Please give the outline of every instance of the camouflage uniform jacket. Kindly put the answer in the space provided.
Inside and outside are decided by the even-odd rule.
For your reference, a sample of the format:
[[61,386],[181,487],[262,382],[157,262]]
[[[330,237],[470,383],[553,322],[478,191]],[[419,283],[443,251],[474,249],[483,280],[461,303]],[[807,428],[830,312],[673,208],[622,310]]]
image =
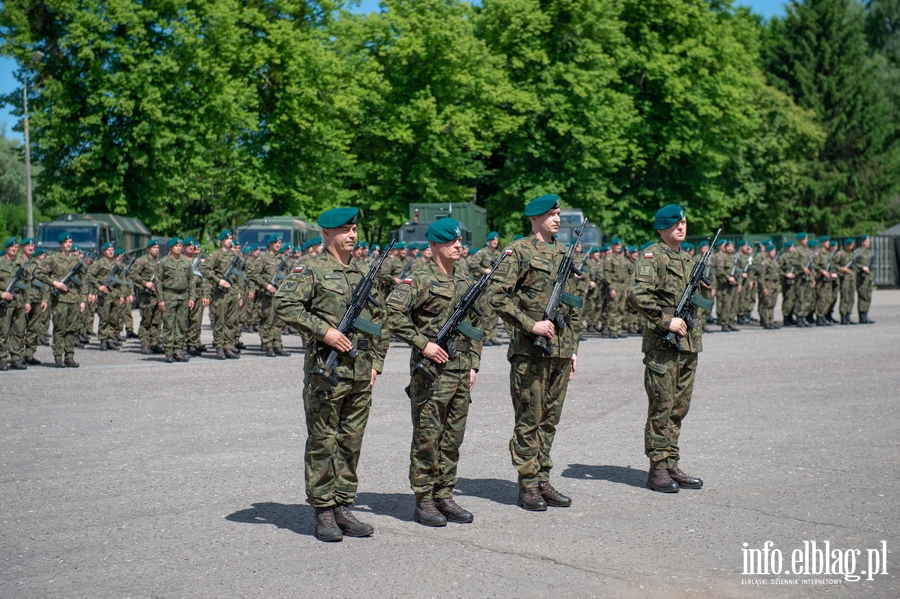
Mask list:
[[38,267],[42,261],[38,258],[33,258],[27,261],[25,270],[26,276],[26,284],[30,287],[26,293],[26,301],[33,304],[38,304],[42,302],[49,302],[50,298],[49,288],[38,280],[35,276]]
[[627,285],[630,279],[632,269],[630,261],[622,255],[610,251],[604,261],[603,271],[607,285],[612,288],[620,289]]
[[[434,262],[429,261],[414,271],[390,294],[387,304],[387,318],[390,331],[398,338],[417,350],[412,352],[410,368],[412,373],[424,347],[429,341],[434,342],[439,331],[451,315],[460,299],[474,282],[464,271],[455,269],[452,278],[440,270]],[[438,368],[453,371],[480,370],[481,341],[476,342],[459,334],[455,342],[458,356]],[[466,319],[467,324],[477,328],[471,323],[471,312]]]
[[156,282],[158,301],[187,300],[193,300],[197,298],[196,281],[190,261],[181,256],[176,258],[170,254],[163,258],[158,265],[156,272],[157,277]]
[[[61,252],[53,254],[40,263],[36,271],[36,278],[47,286],[52,288],[53,281],[61,281],[80,261],[73,252],[66,256]],[[64,303],[80,303],[85,301],[81,286],[71,279],[67,285],[70,291],[58,294],[57,302]],[[85,281],[87,268],[83,266],[81,271],[76,276],[84,285]]]
[[777,294],[780,290],[781,274],[781,269],[778,261],[764,254],[757,264],[754,267],[753,271],[754,279],[761,289],[768,289],[770,294],[775,293]]
[[[676,351],[673,347],[663,341],[677,304],[687,286],[694,261],[685,251],[673,250],[660,241],[645,249],[636,265],[632,281],[627,291],[628,303],[648,320],[643,333],[642,352],[646,353],[653,350]],[[681,341],[684,351],[695,353],[702,351],[701,326],[697,325],[693,327]]]
[[[566,246],[555,239],[549,243],[541,241],[533,234],[513,242],[506,248],[513,251],[496,270],[491,288],[488,292],[491,307],[508,326],[511,338],[507,356],[524,355],[540,357],[568,358],[577,353],[581,330],[581,308],[560,304],[560,314],[570,325],[558,331],[550,344],[553,353],[549,357],[534,342],[535,337],[531,332],[532,326],[543,318],[559,267],[567,251]],[[577,296],[577,281],[573,275],[567,282],[565,292]]]
[[[6,255],[0,254],[0,290],[5,292],[22,263],[18,258],[11,260],[6,257]],[[16,297],[10,303],[11,305],[25,302],[28,289],[29,278],[24,269],[21,277],[16,287],[10,290]]]
[[231,287],[223,292],[218,286],[219,281],[223,279],[225,273],[228,269],[234,257],[234,250],[228,250],[220,248],[209,255],[203,264],[201,271],[210,282],[211,287],[219,293],[239,293],[239,289],[241,284],[239,275],[232,275],[233,283]]
[[[104,284],[107,277],[113,269],[116,264],[115,259],[108,259],[102,255],[88,270],[87,276],[85,279],[85,288],[88,293],[95,294],[99,294],[99,287]],[[116,297],[115,293],[118,285],[114,282],[110,282],[108,289],[108,296]]]
[[[329,252],[325,251],[296,268],[282,283],[276,294],[276,314],[286,324],[300,329],[308,341],[305,368],[307,374],[314,372],[317,367],[325,361],[332,348],[322,341],[329,328],[337,328],[346,312],[352,292],[364,276],[355,263],[345,266]],[[389,343],[388,327],[382,327],[380,336],[376,337],[359,331],[350,335],[353,346],[359,349],[356,360],[342,353],[336,369],[338,379],[370,380],[372,368],[381,373]],[[368,321],[379,322],[367,301],[360,316]]]
[[146,287],[146,285],[156,273],[156,268],[159,262],[158,258],[154,258],[150,254],[146,254],[135,260],[130,270],[131,278],[135,287],[141,291],[141,302],[150,301],[156,302],[155,296]]
[[497,259],[500,254],[499,250],[492,249],[486,245],[478,251],[468,263],[469,272],[473,279],[478,280],[484,272],[484,269],[490,269],[493,261]]

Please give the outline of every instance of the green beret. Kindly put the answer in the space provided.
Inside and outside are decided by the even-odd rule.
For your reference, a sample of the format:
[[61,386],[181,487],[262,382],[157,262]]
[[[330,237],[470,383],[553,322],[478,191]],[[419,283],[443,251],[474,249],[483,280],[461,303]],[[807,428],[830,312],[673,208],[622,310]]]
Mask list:
[[716,241],[715,246],[717,248],[718,248],[726,244],[728,242],[724,239],[720,239]]
[[[626,251],[630,253],[634,253],[638,251],[638,250],[637,246],[632,246],[630,245],[626,247]],[[688,244],[692,246],[691,247],[692,249],[694,245]]]
[[513,241],[514,241],[525,238],[524,237],[524,235],[520,234],[516,234],[513,239]]
[[705,239],[701,241],[696,245],[697,248],[708,247],[709,247],[710,243],[708,239]]
[[741,239],[737,244],[737,247],[740,248],[746,246],[747,244],[746,240]]
[[808,234],[805,232],[800,232],[796,234],[796,239],[799,240],[804,239],[808,237]]
[[843,244],[846,245],[844,246],[849,245],[855,243],[855,238],[849,237],[847,239],[846,237]]
[[597,246],[592,246],[588,251],[589,254],[598,253],[600,250],[601,249]]
[[540,216],[551,210],[559,207],[559,196],[554,194],[545,194],[534,199],[528,203],[525,209],[525,216],[529,217]]
[[366,248],[370,247],[369,246],[368,242],[364,241],[360,241],[362,242],[359,242],[360,247]]
[[311,240],[306,240],[300,247],[300,251],[305,251],[314,245]]
[[282,239],[281,235],[275,234],[270,234],[264,241],[264,245],[268,246],[269,245],[276,243],[282,240]]
[[469,250],[469,255],[475,255],[479,251],[478,249],[474,247],[470,247]]
[[403,250],[401,249],[406,249],[406,243],[402,241],[400,241],[394,245],[394,249]]
[[788,240],[783,244],[784,249],[785,248],[793,247],[794,243],[792,242],[794,241]]
[[827,235],[821,235],[818,239],[820,243],[823,242],[830,241],[830,237]]
[[187,246],[189,245],[193,245],[196,243],[193,237],[187,237],[183,238],[183,245]]
[[870,238],[869,237],[868,235],[864,235],[859,237],[859,241],[861,242],[866,240]]
[[615,237],[611,239],[610,244],[610,245],[614,245],[621,244],[622,242],[620,237]]
[[64,232],[59,234],[58,239],[58,243],[61,244],[68,240],[72,240],[72,236],[69,232]]
[[[4,249],[6,249],[14,245],[18,244],[18,238],[15,236],[6,239],[4,245]],[[62,243],[62,241],[59,242]]]
[[359,212],[358,208],[353,207],[349,208],[337,208],[326,211],[319,216],[317,223],[320,227],[325,228],[332,229],[341,227],[345,225],[352,225],[357,223]]
[[26,238],[24,238],[20,241],[20,245],[23,245],[34,244],[35,242],[34,238],[30,237]]
[[154,246],[158,246],[159,245],[159,241],[154,239],[152,239],[146,244],[146,249],[148,249]]
[[659,230],[667,229],[685,218],[685,211],[680,205],[674,204],[668,204],[657,211],[655,215],[654,229]]
[[37,257],[45,253],[46,250],[42,247],[38,247],[35,251],[33,255],[33,257]]
[[101,251],[105,251],[106,249],[113,248],[115,247],[114,243],[110,241],[103,244],[101,248]]
[[323,240],[321,236],[316,236],[309,240],[312,246],[313,245],[319,245],[323,243]]
[[609,244],[603,244],[599,249],[600,252],[605,252],[609,251],[610,247]]
[[819,243],[817,239],[812,239],[808,241],[808,246],[812,248],[817,247]]
[[292,252],[293,249],[291,244],[285,244],[278,253],[281,254]]
[[681,245],[682,248],[686,250],[690,250],[695,249],[694,245],[688,242],[683,242]]
[[372,244],[371,249],[373,251],[379,251],[381,248],[380,244]]
[[179,244],[183,244],[182,239],[181,239],[177,237],[171,237],[166,245],[170,248],[171,248],[175,245]]
[[766,253],[775,249],[775,246],[770,243],[769,243],[764,246]]
[[489,232],[486,238],[486,241],[490,241],[499,237],[499,235],[497,231],[493,231]]
[[116,248],[114,252],[114,256],[118,256],[123,254],[124,252],[123,248],[119,248],[121,247],[117,248]]
[[242,247],[241,253],[244,254],[250,254],[252,250],[252,247],[248,245],[243,248]]
[[[428,240],[437,243],[444,243],[451,242],[458,238],[462,238],[462,233],[460,224],[457,220],[447,217],[438,220],[430,224],[425,235]],[[492,239],[489,234],[488,239]],[[496,232],[492,233],[496,236]]]
[[72,247],[72,251],[75,252],[77,252],[84,253],[82,248],[81,247],[77,245],[73,245]]
[[232,230],[230,229],[225,229],[220,232],[218,236],[218,240],[221,241],[227,238],[228,237],[232,237],[233,235]]
[[641,251],[645,250],[654,244],[656,242],[651,241],[648,241],[640,246],[640,251]]

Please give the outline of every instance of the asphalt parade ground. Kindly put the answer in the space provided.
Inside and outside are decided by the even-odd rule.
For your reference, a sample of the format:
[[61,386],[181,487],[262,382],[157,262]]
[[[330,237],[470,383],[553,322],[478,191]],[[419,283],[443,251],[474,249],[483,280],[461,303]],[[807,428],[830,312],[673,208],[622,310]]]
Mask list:
[[[900,448],[900,291],[876,291],[870,315],[878,324],[764,331],[757,326],[705,336],[691,410],[681,431],[682,469],[705,480],[704,489],[669,495],[645,490],[647,462],[642,450],[646,408],[639,338],[584,340],[555,441],[551,483],[573,499],[573,506],[534,514],[516,507],[516,477],[507,451],[513,419],[505,347],[485,347],[461,455],[456,501],[475,514],[475,523],[431,529],[412,522],[413,498],[407,481],[411,425],[407,396],[409,350],[395,342],[376,385],[359,468],[358,516],[376,527],[374,537],[327,544],[313,538],[313,509],[304,502],[303,464],[302,353],[272,360],[259,354],[256,334],[243,335],[250,349],[236,362],[194,357],[189,364],[165,364],[162,356],[141,356],[134,340],[118,352],[99,352],[96,341],[75,355],[82,368],[58,370],[46,365],[0,374],[0,598],[17,597],[694,597],[900,597],[900,471],[895,460]],[[38,359],[53,362],[48,347],[39,348]],[[300,338],[289,335],[285,346],[297,350]]]

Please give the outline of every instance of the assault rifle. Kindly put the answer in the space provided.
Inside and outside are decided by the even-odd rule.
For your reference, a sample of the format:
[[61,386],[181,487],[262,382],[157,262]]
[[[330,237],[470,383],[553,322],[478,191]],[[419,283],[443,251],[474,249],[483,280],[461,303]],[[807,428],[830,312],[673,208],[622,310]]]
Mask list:
[[[24,276],[25,272],[25,263],[19,266],[10,282],[4,291],[13,295],[13,302],[16,297],[15,289],[23,290],[27,290],[28,286],[21,282],[21,280]],[[0,307],[6,308],[9,302],[4,299],[0,299]]]
[[411,258],[404,266],[397,278],[402,281],[410,271],[415,261],[415,258]]
[[[831,273],[833,267],[833,263],[837,250],[833,248],[830,252],[829,258],[827,263],[825,269],[824,269],[826,273]],[[822,279],[823,281],[827,281],[830,279],[830,275],[827,277],[823,276]]]
[[[454,344],[457,334],[461,334],[476,342],[482,340],[482,332],[463,321],[472,310],[480,317],[484,315],[476,304],[497,268],[508,255],[512,254],[512,250],[506,250],[501,255],[492,265],[489,273],[483,274],[478,281],[469,288],[458,302],[453,312],[437,334],[435,341],[446,352],[451,360],[456,358],[457,352]],[[421,369],[424,375],[431,382],[435,381],[434,362],[423,355],[421,360],[416,364],[416,368]]]
[[[391,248],[394,243],[393,238],[376,264],[371,267],[353,291],[347,310],[337,328],[340,333],[349,338],[355,330],[375,336],[381,335],[381,325],[359,317],[367,301],[377,308],[381,307],[381,303],[370,295],[375,283],[375,278]],[[336,349],[332,349],[323,365],[317,367],[313,374],[325,379],[332,387],[336,387],[338,383],[335,368],[340,354]],[[355,359],[358,353],[356,348],[352,347],[346,354],[351,358]]]
[[[97,250],[89,255],[85,254],[84,257],[59,281],[68,288],[70,288],[70,282],[81,287],[82,282],[78,275],[88,262],[93,260],[98,254]],[[51,290],[51,295],[54,297],[59,297],[62,291],[54,286]]]
[[729,276],[735,279],[734,283],[728,283],[733,286],[738,286],[737,277],[737,268],[739,257],[739,252],[736,252],[733,259],[733,263],[731,271]]
[[[706,251],[693,267],[687,286],[680,299],[673,316],[684,320],[689,331],[695,326],[695,313],[697,307],[708,311],[712,310],[713,302],[699,295],[701,283],[709,283],[705,276],[706,267],[710,259],[711,251]],[[677,351],[682,351],[681,340],[682,336],[670,331],[663,337],[663,341],[674,347]],[[709,246],[714,248],[721,231],[719,227]]]
[[871,274],[871,270],[875,260],[875,253],[873,252],[867,266],[869,273],[861,269],[858,271],[858,275],[861,280],[870,274]]
[[[234,255],[228,267],[221,278],[232,286],[235,282],[234,279],[235,275],[241,275],[242,273],[238,268],[241,262],[242,256],[238,251]],[[218,291],[224,293],[229,289],[217,284]]]
[[[553,323],[557,331],[564,329],[568,324],[560,313],[561,304],[573,307],[581,307],[583,302],[581,297],[569,294],[564,291],[569,278],[573,272],[578,275],[582,275],[580,269],[576,268],[573,259],[575,250],[588,223],[589,219],[585,218],[571,243],[565,256],[561,262],[557,273],[555,282],[541,320],[548,320]],[[537,334],[533,344],[539,347],[548,356],[552,354],[551,340],[546,337]]]
[[[113,284],[118,285],[122,283],[122,279],[117,276],[120,272],[124,272],[126,268],[128,268],[134,260],[134,255],[131,254],[126,264],[124,261],[117,261],[103,282],[102,285],[111,291],[111,287]],[[107,293],[98,289],[98,304],[102,303]]]
[[850,260],[848,262],[845,266],[845,268],[851,268],[856,262],[863,248],[860,247],[855,250],[851,256]]
[[[814,259],[817,254],[817,251],[811,251],[810,254],[806,264],[804,268],[807,270],[810,268]],[[801,275],[805,278],[807,277],[806,272]]]
[[205,251],[204,249],[201,249],[200,253],[196,255],[193,259],[191,263],[191,267],[194,275],[202,278],[202,273],[198,269],[201,259]]
[[[286,252],[285,256],[279,264],[272,278],[269,283],[271,285],[277,289],[280,283],[285,277],[281,272],[283,271],[288,261],[289,257]],[[264,293],[270,297],[274,297],[274,293],[268,291],[268,289],[263,289]]]

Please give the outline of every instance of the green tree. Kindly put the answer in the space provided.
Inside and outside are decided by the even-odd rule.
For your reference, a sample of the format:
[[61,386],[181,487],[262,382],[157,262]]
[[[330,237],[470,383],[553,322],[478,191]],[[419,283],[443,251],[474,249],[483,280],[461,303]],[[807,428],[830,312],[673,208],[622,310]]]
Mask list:
[[855,0],[808,0],[788,4],[786,17],[771,21],[765,57],[769,80],[803,107],[813,112],[827,137],[810,169],[810,184],[790,208],[792,219],[798,226],[816,232],[838,234],[877,230],[887,218],[890,202],[897,192],[898,155],[896,111],[889,97],[890,84],[882,58],[870,54],[865,37],[864,6]]

